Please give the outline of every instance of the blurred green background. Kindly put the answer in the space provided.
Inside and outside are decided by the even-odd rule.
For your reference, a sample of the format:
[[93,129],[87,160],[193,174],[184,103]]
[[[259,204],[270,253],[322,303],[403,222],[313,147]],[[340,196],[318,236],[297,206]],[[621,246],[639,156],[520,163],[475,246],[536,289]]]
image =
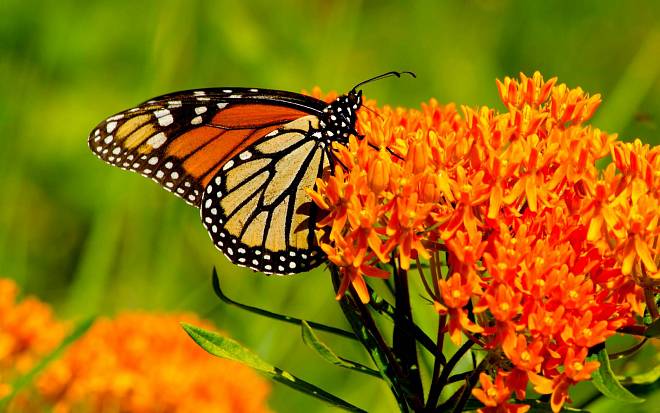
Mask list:
[[[494,79],[540,70],[545,77],[558,76],[561,82],[603,95],[603,103],[592,123],[627,140],[640,136],[645,142],[658,144],[660,113],[660,1],[518,2],[514,1],[396,2],[372,1],[115,1],[109,2],[0,0],[0,276],[15,278],[27,293],[35,294],[53,304],[60,317],[79,318],[93,313],[110,314],[126,309],[197,312],[270,361],[370,411],[392,411],[395,405],[385,384],[327,365],[301,342],[298,328],[279,324],[219,304],[210,287],[211,267],[216,265],[228,294],[235,299],[298,317],[343,326],[328,274],[320,270],[296,277],[266,277],[231,265],[211,244],[196,211],[146,179],[103,164],[87,149],[87,133],[103,118],[159,94],[183,89],[222,86],[242,86],[300,91],[317,85],[326,90],[346,91],[359,80],[390,70],[414,70],[419,79],[388,80],[368,85],[366,94],[382,103],[414,107],[433,96],[442,102],[501,107]],[[270,406],[277,411],[333,411],[328,406],[275,384]],[[365,355],[348,342],[324,336],[341,353],[365,361]],[[599,411],[621,408],[609,402],[597,405]],[[626,411],[650,411],[647,405],[628,406]],[[577,399],[589,397],[593,389],[583,387]]]

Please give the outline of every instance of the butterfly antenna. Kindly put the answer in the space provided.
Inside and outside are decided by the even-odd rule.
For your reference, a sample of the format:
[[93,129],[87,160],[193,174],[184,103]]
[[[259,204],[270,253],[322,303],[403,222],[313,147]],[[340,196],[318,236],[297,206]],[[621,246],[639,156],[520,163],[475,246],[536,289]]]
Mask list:
[[373,109],[365,105],[362,105],[361,109],[362,108],[369,111],[381,119],[384,119],[382,115],[381,115]]
[[400,72],[396,71],[389,71],[391,72],[384,73],[361,82],[355,85],[352,89],[352,91],[354,91],[359,87],[365,84],[378,80],[393,76],[400,77],[404,74],[408,74],[414,78],[416,78],[416,74],[410,71],[404,71]]

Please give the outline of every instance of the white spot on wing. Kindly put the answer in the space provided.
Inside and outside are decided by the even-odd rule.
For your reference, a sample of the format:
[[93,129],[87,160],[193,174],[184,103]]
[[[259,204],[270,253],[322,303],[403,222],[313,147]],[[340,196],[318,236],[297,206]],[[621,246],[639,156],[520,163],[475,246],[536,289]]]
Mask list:
[[173,116],[170,114],[169,114],[162,117],[158,118],[158,123],[162,126],[168,126],[174,122]]
[[146,144],[151,146],[152,148],[156,149],[163,145],[166,141],[167,139],[164,133],[160,132],[147,140]]
[[110,122],[106,125],[106,129],[107,133],[112,133],[116,127],[117,126],[117,122],[113,121],[111,122]]
[[170,114],[170,111],[167,109],[158,109],[160,110],[156,110],[153,112],[156,117],[159,118],[163,117]]
[[199,115],[200,114],[205,113],[207,111],[207,107],[205,106],[200,106],[195,108],[195,113]]
[[197,116],[193,118],[190,123],[194,125],[196,125],[202,123],[202,118],[201,116]]
[[233,160],[229,160],[223,167],[223,171],[224,169],[225,171],[233,167],[234,163],[234,161]]

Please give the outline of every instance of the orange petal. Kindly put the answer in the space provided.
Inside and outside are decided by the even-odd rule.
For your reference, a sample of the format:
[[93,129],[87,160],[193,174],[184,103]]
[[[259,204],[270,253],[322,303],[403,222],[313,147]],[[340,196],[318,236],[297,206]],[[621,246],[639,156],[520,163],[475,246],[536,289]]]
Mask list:
[[649,250],[648,245],[645,240],[643,240],[638,234],[635,238],[635,249],[638,255],[647,269],[652,272],[656,272],[658,270]]

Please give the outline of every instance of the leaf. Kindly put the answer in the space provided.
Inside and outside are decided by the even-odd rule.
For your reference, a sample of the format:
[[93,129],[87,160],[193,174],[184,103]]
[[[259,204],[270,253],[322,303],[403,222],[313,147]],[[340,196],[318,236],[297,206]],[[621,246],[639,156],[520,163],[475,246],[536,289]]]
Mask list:
[[596,354],[588,358],[600,362],[600,367],[592,375],[592,382],[597,389],[605,396],[612,399],[627,403],[641,403],[646,401],[636,396],[626,389],[616,378],[611,368],[607,351],[604,348]]
[[651,370],[647,372],[638,374],[631,376],[617,376],[617,379],[621,382],[626,385],[631,384],[641,385],[650,384],[654,383],[660,379],[660,364]]
[[644,334],[646,337],[653,338],[659,338],[660,336],[660,318],[658,318],[648,326]]
[[60,357],[67,347],[73,343],[78,339],[90,328],[94,321],[95,317],[91,317],[80,322],[68,336],[64,338],[57,348],[44,357],[26,374],[16,379],[10,384],[12,391],[6,396],[0,400],[0,411],[11,401],[14,396],[33,381],[35,377],[39,374],[51,363]]
[[222,336],[216,333],[199,328],[186,323],[182,323],[183,328],[187,333],[198,345],[211,354],[223,358],[239,362],[248,366],[256,370],[260,373],[272,379],[311,396],[322,400],[336,407],[355,412],[365,412],[365,411],[317,387],[296,377],[289,373],[269,364],[254,353],[237,342],[227,337]]
[[[259,308],[243,304],[233,300],[226,295],[221,288],[219,278],[216,270],[214,266],[212,273],[212,283],[214,291],[218,297],[224,302],[255,314],[280,321],[300,325],[303,320],[293,317],[276,313]],[[308,323],[316,329],[334,334],[355,340],[357,340],[357,338],[353,332],[346,331],[336,327],[328,326],[310,321]]]
[[330,348],[330,347],[320,340],[307,322],[303,320],[301,326],[302,338],[304,343],[318,354],[325,360],[335,365],[353,370],[380,378],[382,378],[379,372],[363,365],[343,358],[337,355]]

